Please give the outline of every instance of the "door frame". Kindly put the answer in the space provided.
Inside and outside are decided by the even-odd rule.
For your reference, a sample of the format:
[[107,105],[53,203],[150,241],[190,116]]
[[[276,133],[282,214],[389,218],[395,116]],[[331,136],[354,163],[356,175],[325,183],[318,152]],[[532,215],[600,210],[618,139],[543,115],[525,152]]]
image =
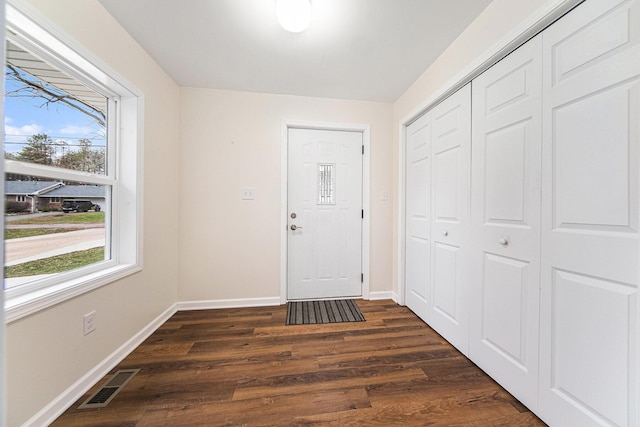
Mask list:
[[370,153],[371,149],[370,138],[370,124],[338,123],[324,123],[300,121],[283,121],[281,128],[281,197],[280,220],[281,239],[280,264],[280,303],[284,305],[287,301],[288,271],[288,133],[289,129],[298,129],[358,132],[362,134],[362,142],[364,146],[364,153],[362,159],[362,207],[364,211],[364,216],[362,224],[362,240],[361,244],[363,281],[362,286],[362,299],[369,299],[370,295],[369,278],[370,254]]

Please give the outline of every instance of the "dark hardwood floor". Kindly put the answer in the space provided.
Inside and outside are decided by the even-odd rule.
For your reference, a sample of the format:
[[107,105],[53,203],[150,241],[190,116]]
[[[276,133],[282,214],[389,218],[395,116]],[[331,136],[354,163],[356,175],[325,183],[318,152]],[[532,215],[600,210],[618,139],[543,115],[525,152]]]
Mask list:
[[296,426],[303,425],[364,426],[544,426],[539,419],[406,308],[387,301],[357,301],[367,322],[318,325],[284,326],[287,306],[178,312],[114,369],[137,368],[142,369],[104,409],[77,410],[77,406],[108,380],[108,375],[60,417],[53,426]]

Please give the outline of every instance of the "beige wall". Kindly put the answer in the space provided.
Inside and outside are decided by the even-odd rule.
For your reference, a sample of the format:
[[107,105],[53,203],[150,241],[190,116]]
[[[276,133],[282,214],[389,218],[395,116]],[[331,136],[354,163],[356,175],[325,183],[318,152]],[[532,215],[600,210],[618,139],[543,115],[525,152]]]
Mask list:
[[[172,197],[179,192],[177,171],[178,145],[178,88],[114,21],[96,0],[79,1],[67,0],[29,0],[32,4],[65,32],[144,93],[145,108],[144,121],[145,146],[144,153],[144,240],[144,271],[7,325],[6,329],[7,349],[8,425],[17,426],[22,424],[163,312],[175,303],[177,292],[177,210]],[[82,328],[82,315],[96,309],[97,330],[85,338]]]
[[[550,5],[558,4],[558,0],[494,0],[481,14],[413,84],[394,104],[393,121],[394,137],[393,148],[394,188],[397,192],[399,181],[400,129],[402,121],[418,111],[425,102],[443,92],[454,78],[473,65],[481,58],[486,59],[486,53],[505,41],[514,33],[515,29],[530,21],[539,11],[548,9]],[[398,254],[398,211],[400,198],[396,196],[394,200],[393,219],[394,228],[393,253]],[[398,293],[398,259],[394,254],[393,263],[393,291]]]
[[[281,133],[283,121],[306,121],[322,123],[346,123],[371,124],[371,252],[370,291],[391,291],[392,181],[392,151],[391,104],[324,99],[190,88],[180,88],[180,176],[179,301],[280,297]],[[255,188],[255,201],[241,201],[242,186]],[[383,202],[379,198],[382,191],[390,192],[389,201]]]

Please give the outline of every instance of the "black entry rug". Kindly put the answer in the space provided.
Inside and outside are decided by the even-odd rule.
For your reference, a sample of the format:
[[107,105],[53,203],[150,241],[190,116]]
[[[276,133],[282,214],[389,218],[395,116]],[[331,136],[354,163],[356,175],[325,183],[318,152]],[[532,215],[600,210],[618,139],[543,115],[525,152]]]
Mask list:
[[287,312],[286,325],[320,324],[327,323],[354,322],[366,321],[354,300],[349,299],[343,300],[332,300],[291,302],[287,303]]

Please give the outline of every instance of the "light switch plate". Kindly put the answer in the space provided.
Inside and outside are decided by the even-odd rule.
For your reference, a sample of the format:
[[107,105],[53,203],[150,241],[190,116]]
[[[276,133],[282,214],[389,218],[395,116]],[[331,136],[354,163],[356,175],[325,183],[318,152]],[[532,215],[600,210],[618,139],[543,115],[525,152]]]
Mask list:
[[242,200],[254,200],[255,198],[255,192],[254,188],[248,187],[244,187],[242,190]]

